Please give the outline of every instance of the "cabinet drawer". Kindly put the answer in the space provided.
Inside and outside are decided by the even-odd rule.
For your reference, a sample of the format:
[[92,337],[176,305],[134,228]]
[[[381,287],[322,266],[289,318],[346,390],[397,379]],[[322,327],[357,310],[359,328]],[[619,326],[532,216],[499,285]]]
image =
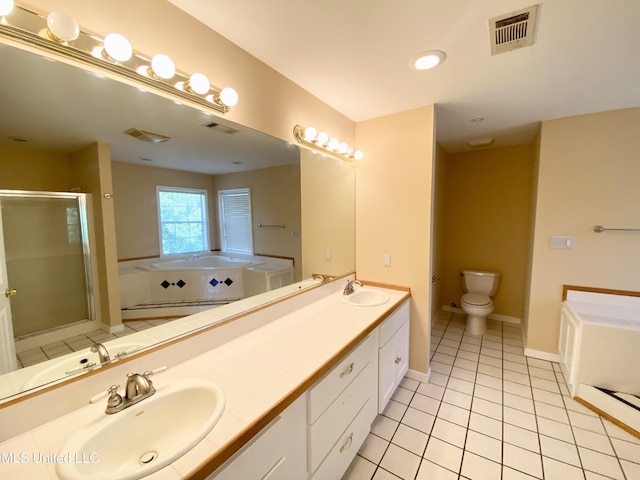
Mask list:
[[379,344],[380,347],[384,346],[393,336],[403,323],[410,319],[410,310],[409,301],[407,300],[397,309],[380,325]]
[[[370,362],[354,380],[320,417],[309,429],[309,463],[311,472],[315,471],[345,429],[353,420],[368,400],[376,399],[377,371],[375,362]],[[371,423],[374,418],[370,417]]]
[[376,414],[376,403],[374,399],[369,399],[352,422],[340,437],[316,472],[311,476],[311,480],[335,480],[341,478],[365,440],[371,428],[372,420]]
[[366,338],[353,350],[348,354],[344,358],[339,364],[330,371],[309,390],[308,397],[309,401],[308,406],[308,424],[312,425],[329,406],[351,383],[371,360],[374,360],[377,355],[377,329]]

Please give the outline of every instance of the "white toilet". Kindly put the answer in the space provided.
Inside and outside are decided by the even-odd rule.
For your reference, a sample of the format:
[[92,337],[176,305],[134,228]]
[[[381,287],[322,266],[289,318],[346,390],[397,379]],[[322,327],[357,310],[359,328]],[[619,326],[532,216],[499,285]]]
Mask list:
[[486,330],[486,317],[493,312],[493,304],[491,298],[497,292],[500,281],[500,274],[496,272],[491,272],[472,270],[464,270],[461,272],[464,294],[461,299],[461,308],[467,315],[466,330],[472,335],[483,335]]

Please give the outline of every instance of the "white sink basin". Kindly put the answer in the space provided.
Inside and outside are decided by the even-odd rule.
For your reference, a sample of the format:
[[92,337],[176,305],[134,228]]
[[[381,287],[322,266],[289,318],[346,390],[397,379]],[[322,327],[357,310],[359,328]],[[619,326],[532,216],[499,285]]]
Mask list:
[[357,306],[377,306],[386,303],[390,298],[386,292],[368,287],[364,287],[356,290],[353,294],[342,296],[343,301],[349,304]]
[[56,464],[57,475],[64,480],[123,480],[136,479],[150,474],[166,466],[186,453],[208,434],[220,418],[224,410],[225,398],[223,391],[214,383],[193,379],[186,379],[159,386],[155,394],[113,415],[103,414],[72,435],[62,447],[60,455],[71,453],[72,462]]
[[[87,347],[85,350],[72,353],[63,356],[43,363],[42,366],[38,364],[28,368],[35,372],[27,379],[22,388],[25,390],[39,386],[71,375],[75,375],[88,372],[92,369],[85,366],[92,364],[97,365],[100,363],[98,354],[90,351]],[[113,360],[119,352],[127,352],[132,353],[136,350],[143,349],[145,345],[137,343],[124,343],[120,342],[115,347],[109,344],[105,344]]]

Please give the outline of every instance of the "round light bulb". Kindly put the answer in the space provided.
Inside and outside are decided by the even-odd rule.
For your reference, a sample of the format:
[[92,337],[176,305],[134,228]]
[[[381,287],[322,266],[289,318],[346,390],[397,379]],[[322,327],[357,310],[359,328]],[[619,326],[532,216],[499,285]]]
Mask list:
[[328,143],[328,144],[327,148],[333,151],[337,150],[338,147],[340,142],[339,141],[337,138],[331,138]]
[[47,17],[47,27],[49,31],[54,38],[59,40],[68,42],[77,39],[80,32],[79,25],[71,15],[62,11],[51,11]]
[[116,33],[111,33],[106,36],[104,40],[104,48],[107,55],[112,59],[120,62],[124,62],[130,59],[133,53],[131,45],[127,39],[123,35]]
[[364,155],[362,151],[358,150],[356,150],[353,155],[354,159],[359,160],[361,160],[362,159]]
[[0,0],[0,16],[4,16],[10,14],[14,7],[14,4],[13,0]]
[[229,87],[224,87],[220,92],[219,96],[221,101],[225,106],[230,107],[235,106],[238,102],[239,98],[237,92],[233,88]]
[[348,152],[348,144],[344,142],[341,142],[338,146],[338,151],[339,153],[344,155],[345,154]]
[[151,68],[154,74],[158,77],[164,79],[168,79],[172,78],[175,74],[176,69],[174,63],[167,55],[161,54],[157,54],[152,58],[151,63]]
[[316,139],[317,135],[317,131],[314,127],[310,126],[304,130],[303,136],[306,141],[312,141]]
[[317,136],[317,143],[320,145],[324,146],[328,142],[329,138],[327,133],[325,132],[319,132]]
[[200,94],[204,94],[208,92],[210,87],[210,83],[208,79],[204,74],[200,73],[195,73],[190,76],[189,82],[189,86],[193,92]]

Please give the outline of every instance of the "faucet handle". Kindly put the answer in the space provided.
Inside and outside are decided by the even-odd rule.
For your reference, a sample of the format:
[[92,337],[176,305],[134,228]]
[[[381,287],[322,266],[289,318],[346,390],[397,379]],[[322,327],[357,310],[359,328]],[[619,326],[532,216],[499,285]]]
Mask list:
[[169,368],[167,366],[163,366],[152,370],[143,372],[143,376],[148,380],[149,380],[148,376],[149,377],[155,374],[157,374],[165,371]]
[[107,408],[113,408],[117,407],[122,403],[122,399],[121,395],[117,391],[120,385],[112,385],[108,390],[109,397],[107,401]]

